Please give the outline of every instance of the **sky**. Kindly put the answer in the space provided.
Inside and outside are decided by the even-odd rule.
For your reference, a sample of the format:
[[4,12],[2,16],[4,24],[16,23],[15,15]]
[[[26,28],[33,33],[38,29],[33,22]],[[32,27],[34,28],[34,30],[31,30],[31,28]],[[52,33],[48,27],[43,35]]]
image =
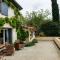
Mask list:
[[[41,9],[45,10],[48,9],[51,13],[51,0],[16,0],[22,7],[23,9],[21,11],[22,14],[25,15],[26,15],[26,11],[30,12],[33,11],[37,11]],[[60,8],[60,0],[57,0],[58,6],[59,4],[59,10]]]

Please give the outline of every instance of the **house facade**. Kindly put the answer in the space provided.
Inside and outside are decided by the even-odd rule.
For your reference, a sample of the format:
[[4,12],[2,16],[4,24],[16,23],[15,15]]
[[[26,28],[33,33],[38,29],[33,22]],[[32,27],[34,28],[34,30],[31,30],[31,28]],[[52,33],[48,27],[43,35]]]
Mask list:
[[[16,39],[17,41],[17,34],[16,29],[11,26],[10,25],[9,23],[5,23],[2,28],[1,30],[0,28],[0,42],[4,44],[7,42],[10,43],[14,43],[15,41]],[[8,17],[9,18],[15,16],[15,13],[13,8],[4,1],[8,1],[9,2],[9,0],[0,0],[0,19],[2,17],[3,18]],[[21,10],[22,8],[15,0],[11,0],[13,1],[10,1],[17,9]]]
[[[11,8],[11,6],[7,6],[9,5],[5,2],[5,0],[0,0],[0,17],[7,17],[5,16],[10,17],[15,16],[14,10],[15,9]],[[23,8],[14,0],[11,1],[11,2],[17,9],[21,10]],[[7,1],[9,2],[10,1],[6,0]]]

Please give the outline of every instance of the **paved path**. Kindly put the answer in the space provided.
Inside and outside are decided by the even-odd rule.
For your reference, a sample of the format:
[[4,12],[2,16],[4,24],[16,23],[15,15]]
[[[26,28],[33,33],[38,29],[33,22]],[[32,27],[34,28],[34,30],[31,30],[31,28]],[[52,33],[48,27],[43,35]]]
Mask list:
[[7,57],[7,60],[60,60],[60,51],[57,47],[53,41],[40,41],[34,46],[30,47],[26,47],[23,49],[17,52],[15,52],[14,56],[11,56]]

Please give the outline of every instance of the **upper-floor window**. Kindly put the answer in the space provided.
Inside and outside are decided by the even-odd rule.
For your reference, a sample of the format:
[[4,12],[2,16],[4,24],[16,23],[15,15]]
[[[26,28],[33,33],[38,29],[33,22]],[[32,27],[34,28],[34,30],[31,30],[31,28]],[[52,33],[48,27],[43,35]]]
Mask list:
[[1,12],[1,6],[2,0],[0,0],[0,14]]
[[0,13],[6,16],[8,16],[8,6],[5,2],[1,2],[0,0]]
[[1,13],[4,15],[8,16],[8,7],[6,3],[2,2],[1,9]]

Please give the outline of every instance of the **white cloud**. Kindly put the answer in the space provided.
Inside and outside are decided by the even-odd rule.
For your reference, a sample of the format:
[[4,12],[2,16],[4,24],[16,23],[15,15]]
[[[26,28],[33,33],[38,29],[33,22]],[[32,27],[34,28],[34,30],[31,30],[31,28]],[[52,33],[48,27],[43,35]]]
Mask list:
[[[46,10],[45,9],[51,10],[51,0],[15,0],[22,6],[23,10],[21,11],[23,14],[27,11],[38,10],[42,9]],[[58,0],[58,4],[60,5],[60,0]],[[60,7],[60,6],[59,5],[59,7]]]

